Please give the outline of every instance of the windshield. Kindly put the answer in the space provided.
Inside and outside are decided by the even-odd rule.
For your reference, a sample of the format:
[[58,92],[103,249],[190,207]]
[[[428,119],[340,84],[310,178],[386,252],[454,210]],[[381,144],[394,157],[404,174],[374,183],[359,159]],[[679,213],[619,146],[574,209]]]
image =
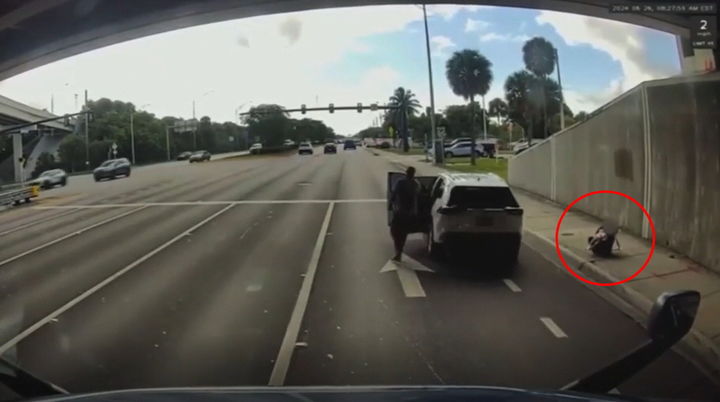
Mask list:
[[[717,2],[654,2],[583,0],[462,1],[458,4],[416,4],[404,1],[116,1],[116,0],[0,1],[0,357],[73,393],[159,387],[444,385],[556,390],[619,362],[633,365],[607,381],[611,392],[638,398],[718,400],[718,351],[720,351],[720,74],[717,71]],[[687,337],[657,337],[653,329],[675,328],[683,322],[651,324],[659,295],[675,290],[699,290],[702,306]],[[637,359],[621,359],[647,342],[648,366],[636,373]],[[5,379],[0,368],[0,402]]]

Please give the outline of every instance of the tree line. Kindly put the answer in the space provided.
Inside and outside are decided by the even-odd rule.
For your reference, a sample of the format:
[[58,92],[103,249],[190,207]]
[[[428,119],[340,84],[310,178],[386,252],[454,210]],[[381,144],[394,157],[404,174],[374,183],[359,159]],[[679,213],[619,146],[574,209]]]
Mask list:
[[[166,130],[183,119],[170,116],[159,118],[150,112],[138,110],[133,103],[102,98],[88,101],[87,108],[92,112],[88,127],[88,142],[86,147],[84,120],[79,120],[74,133],[66,136],[59,145],[57,156],[45,153],[40,155],[36,166],[35,175],[50,168],[62,168],[71,172],[88,170],[85,164],[87,156],[91,169],[113,157],[111,145],[116,144],[117,157],[132,158],[131,123],[134,136],[135,160],[137,164],[146,164],[167,160]],[[175,158],[180,152],[199,150],[207,150],[212,153],[230,152],[247,148],[247,128],[231,122],[213,122],[208,116],[204,116],[196,122],[195,131],[181,132],[169,129],[170,157]]]
[[244,118],[244,122],[247,126],[248,134],[251,142],[257,142],[262,143],[264,148],[281,148],[287,139],[297,143],[309,140],[314,143],[334,140],[336,136],[334,130],[322,121],[308,118],[297,119],[291,118],[282,106],[274,104],[262,104],[251,108]]
[[[485,97],[493,80],[492,63],[477,50],[467,49],[456,51],[446,62],[445,70],[448,83],[453,92],[467,101],[466,105],[451,105],[435,116],[435,125],[445,127],[448,137],[475,136],[478,131],[487,129],[489,135],[496,137],[546,138],[561,129],[560,108],[562,103],[566,127],[587,118],[586,112],[580,112],[575,115],[563,101],[559,84],[551,76],[555,69],[557,58],[557,49],[543,37],[536,37],[527,41],[522,48],[525,69],[509,74],[504,83],[504,99],[494,98],[485,106]],[[371,127],[357,133],[363,137],[384,137],[389,131],[396,132],[403,141],[404,150],[408,150],[408,138],[422,141],[431,127],[429,115],[420,112],[420,105],[412,91],[399,86],[389,99],[389,104],[397,107],[385,114],[382,127]]]

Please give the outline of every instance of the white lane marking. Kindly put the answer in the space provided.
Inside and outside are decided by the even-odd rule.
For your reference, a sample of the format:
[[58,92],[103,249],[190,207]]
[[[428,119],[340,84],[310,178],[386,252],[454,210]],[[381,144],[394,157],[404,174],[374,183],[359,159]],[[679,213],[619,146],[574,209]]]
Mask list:
[[193,201],[161,202],[129,203],[103,204],[84,204],[62,205],[34,206],[33,209],[43,210],[62,209],[92,209],[113,208],[132,207],[173,206],[219,205],[234,205],[257,204],[316,204],[339,203],[383,203],[388,202],[384,199],[298,199],[296,200],[247,200],[225,201]]
[[221,214],[233,207],[235,205],[229,205],[213,214],[146,254],[89,289],[40,320],[17,335],[6,343],[0,346],[0,356],[1,356],[21,341],[29,336],[47,323],[54,320],[63,313],[103,288],[113,281],[141,264],[171,245],[182,239],[186,236],[212,220]]
[[397,269],[397,274],[401,284],[405,296],[409,298],[426,297],[424,290],[416,273],[413,269],[400,265]]
[[503,279],[503,281],[509,289],[513,292],[521,292],[522,290],[515,282],[510,279]]
[[56,239],[40,245],[14,256],[0,262],[0,267],[20,258],[28,255],[70,238],[81,234],[95,228],[111,222],[144,209],[147,207],[140,207],[123,213],[86,227],[74,232],[68,234]]
[[543,323],[554,336],[558,338],[566,338],[568,337],[564,332],[551,318],[547,317],[540,317],[540,319]]
[[313,252],[290,319],[275,362],[268,384],[271,386],[283,386],[297,340],[302,322],[309,300],[310,295],[322,250],[323,250],[325,240],[334,207],[334,202],[330,202],[314,247]]
[[28,227],[34,226],[37,224],[49,221],[78,211],[80,210],[76,208],[70,210],[66,212],[60,213],[46,218],[40,219],[18,226],[12,228],[2,232],[0,232],[0,236],[2,236],[24,229]]
[[380,273],[396,271],[404,294],[409,298],[426,297],[426,293],[425,293],[416,271],[430,272],[434,272],[433,270],[425,266],[407,255],[403,254],[403,260],[399,263],[391,259],[380,269]]

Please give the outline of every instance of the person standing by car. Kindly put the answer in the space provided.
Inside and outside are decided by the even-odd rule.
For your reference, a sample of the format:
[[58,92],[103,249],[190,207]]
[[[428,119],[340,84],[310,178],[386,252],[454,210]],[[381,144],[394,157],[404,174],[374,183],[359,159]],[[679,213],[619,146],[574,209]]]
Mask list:
[[403,249],[408,235],[417,218],[418,212],[417,206],[418,202],[418,195],[420,188],[420,184],[415,178],[415,168],[411,166],[406,169],[405,177],[397,182],[391,192],[391,202],[393,213],[390,229],[394,244],[395,250],[395,255],[392,260],[401,261]]

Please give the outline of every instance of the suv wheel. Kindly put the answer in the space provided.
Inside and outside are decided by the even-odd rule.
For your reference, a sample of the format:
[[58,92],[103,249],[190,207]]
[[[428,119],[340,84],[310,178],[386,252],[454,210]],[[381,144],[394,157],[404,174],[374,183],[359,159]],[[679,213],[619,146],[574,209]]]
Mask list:
[[426,247],[427,251],[431,258],[436,259],[440,259],[443,255],[442,244],[438,243],[434,241],[434,230],[433,225],[431,222],[429,230],[426,235]]

